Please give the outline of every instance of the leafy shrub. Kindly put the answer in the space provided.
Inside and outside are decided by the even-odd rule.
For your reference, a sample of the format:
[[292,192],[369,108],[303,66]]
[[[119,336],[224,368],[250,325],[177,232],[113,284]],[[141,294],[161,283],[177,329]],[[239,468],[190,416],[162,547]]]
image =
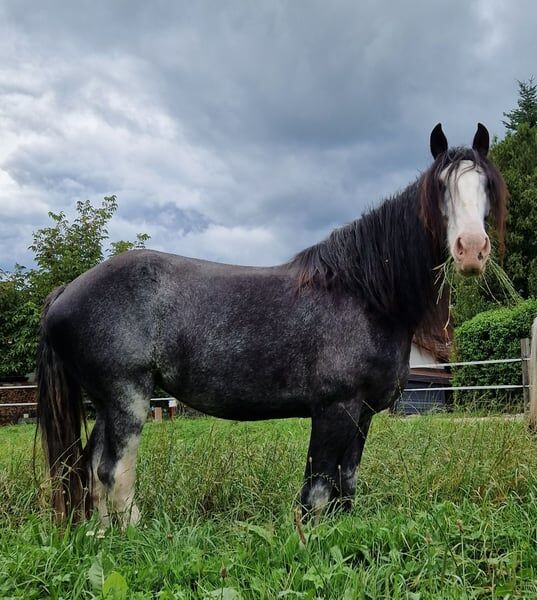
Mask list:
[[[516,358],[520,356],[520,339],[529,337],[533,320],[537,315],[537,299],[531,299],[519,303],[514,308],[503,308],[482,312],[455,329],[455,360],[459,362],[508,358]],[[453,386],[508,384],[513,385],[521,384],[521,364],[515,363],[453,367]],[[483,408],[500,405],[521,406],[522,398],[522,390],[484,390],[476,394],[466,391],[455,392],[455,401],[459,404],[466,404],[477,399],[483,403]]]

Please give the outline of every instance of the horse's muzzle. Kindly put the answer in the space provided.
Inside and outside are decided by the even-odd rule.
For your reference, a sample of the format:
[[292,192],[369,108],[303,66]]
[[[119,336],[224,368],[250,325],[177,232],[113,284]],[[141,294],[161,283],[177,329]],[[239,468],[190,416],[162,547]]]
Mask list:
[[452,253],[458,271],[463,275],[470,276],[481,275],[484,271],[488,260],[490,256],[491,248],[490,240],[486,233],[462,233],[456,240],[453,246]]

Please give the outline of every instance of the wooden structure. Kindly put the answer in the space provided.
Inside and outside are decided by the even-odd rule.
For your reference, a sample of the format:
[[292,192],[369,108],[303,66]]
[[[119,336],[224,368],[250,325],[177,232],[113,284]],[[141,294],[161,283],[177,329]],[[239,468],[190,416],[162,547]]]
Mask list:
[[33,383],[26,377],[18,376],[0,378],[0,404],[10,405],[0,407],[0,425],[15,424],[24,421],[32,422],[36,415],[36,389],[33,387],[17,387],[20,386],[28,386]]

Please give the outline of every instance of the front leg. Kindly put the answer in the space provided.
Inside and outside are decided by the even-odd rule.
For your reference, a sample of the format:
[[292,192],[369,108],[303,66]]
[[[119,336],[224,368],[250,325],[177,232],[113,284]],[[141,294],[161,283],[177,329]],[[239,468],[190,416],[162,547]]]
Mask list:
[[375,413],[369,407],[364,406],[361,411],[356,425],[355,436],[351,441],[344,454],[341,463],[341,500],[342,507],[346,510],[350,510],[355,493],[356,485],[356,473],[361,461],[364,448],[372,418]]
[[304,514],[319,514],[328,503],[333,502],[339,504],[346,509],[350,509],[355,489],[356,469],[361,459],[371,420],[374,413],[359,400],[336,403],[316,409],[312,417],[312,429],[301,499]]

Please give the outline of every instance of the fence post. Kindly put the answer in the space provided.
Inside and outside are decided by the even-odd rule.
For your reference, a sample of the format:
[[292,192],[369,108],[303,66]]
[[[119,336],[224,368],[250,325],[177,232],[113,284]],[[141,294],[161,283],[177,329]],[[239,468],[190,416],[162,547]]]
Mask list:
[[530,384],[529,377],[529,369],[528,360],[531,354],[530,345],[530,338],[524,338],[520,340],[521,352],[522,383],[524,387],[523,389],[524,409],[525,413],[529,408],[530,392],[529,386]]
[[537,431],[537,318],[535,318],[532,325],[531,336],[531,343],[529,355],[529,361],[525,361],[528,368],[529,392],[528,423],[528,427],[533,431]]

